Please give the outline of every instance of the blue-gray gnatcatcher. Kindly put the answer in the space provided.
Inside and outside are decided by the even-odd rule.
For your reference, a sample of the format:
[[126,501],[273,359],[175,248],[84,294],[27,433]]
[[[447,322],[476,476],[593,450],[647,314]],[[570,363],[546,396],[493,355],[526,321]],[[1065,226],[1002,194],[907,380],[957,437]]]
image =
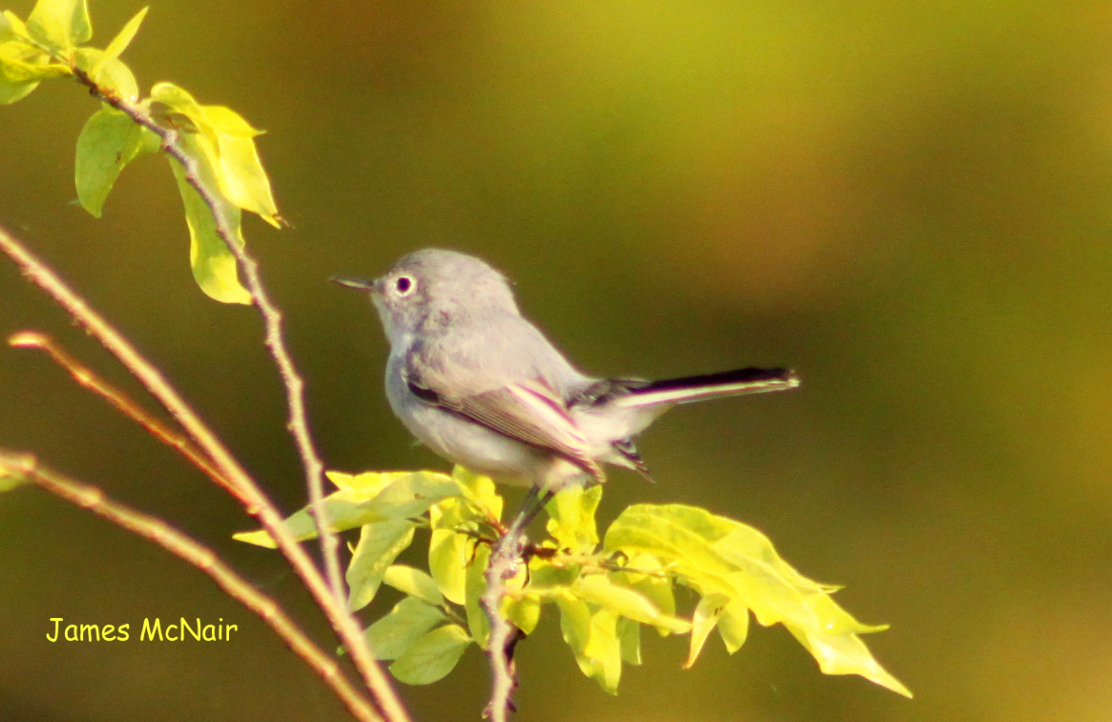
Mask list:
[[331,279],[340,284],[369,292],[383,324],[391,347],[386,372],[386,392],[392,410],[416,437],[442,457],[502,482],[527,485],[546,495],[573,484],[604,480],[603,462],[649,474],[634,446],[634,437],[673,405],[718,397],[791,389],[800,383],[792,370],[752,368],[662,381],[591,378],[577,371],[540,331],[520,314],[507,279],[484,261],[452,250],[426,249],[402,257],[385,276],[372,281],[344,278]]

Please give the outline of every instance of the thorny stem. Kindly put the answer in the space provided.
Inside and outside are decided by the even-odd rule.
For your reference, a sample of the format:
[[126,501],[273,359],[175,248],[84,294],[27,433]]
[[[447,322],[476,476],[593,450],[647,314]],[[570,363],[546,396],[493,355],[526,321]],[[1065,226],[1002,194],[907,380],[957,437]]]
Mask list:
[[362,722],[377,722],[382,719],[363,695],[353,687],[336,662],[311,641],[274,600],[255,589],[241,576],[219,559],[213,551],[157,518],[135,510],[109,498],[97,487],[79,482],[40,465],[34,455],[13,453],[0,449],[0,468],[32,482],[66,501],[87,509],[127,530],[154,542],[211,577],[223,590],[261,618],[330,686],[356,719]]

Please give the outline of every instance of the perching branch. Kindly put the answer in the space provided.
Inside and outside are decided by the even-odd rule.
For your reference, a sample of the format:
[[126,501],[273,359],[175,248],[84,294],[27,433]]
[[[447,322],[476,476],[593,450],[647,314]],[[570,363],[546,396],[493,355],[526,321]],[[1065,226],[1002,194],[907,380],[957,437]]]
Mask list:
[[513,649],[519,639],[520,632],[506,617],[502,610],[502,603],[506,589],[506,581],[516,575],[522,562],[525,545],[524,533],[529,524],[551,496],[552,492],[539,493],[536,487],[531,487],[517,515],[509,528],[493,546],[486,571],[487,586],[480,603],[490,622],[491,628],[488,644],[488,652],[491,661],[492,683],[491,699],[483,715],[493,722],[505,722],[510,711],[514,711],[511,695],[517,684],[513,664]]
[[5,230],[0,227],[0,250],[13,259],[27,277],[45,291],[124,365],[167,410],[211,460],[221,475],[230,482],[238,498],[245,500],[245,508],[267,530],[326,616],[348,651],[384,717],[390,722],[406,722],[409,718],[395,692],[371,653],[357,623],[333,594],[310,557],[288,530],[279,511],[196,413],[155,367],[136,350],[133,345],[65,284],[52,270],[33,255]]
[[44,467],[32,455],[14,453],[0,449],[0,468],[32,482],[66,501],[87,509],[127,530],[154,542],[211,577],[222,589],[266,622],[334,691],[356,719],[362,722],[381,722],[382,718],[362,693],[353,687],[334,660],[314,644],[274,600],[253,588],[246,580],[220,560],[213,551],[157,518],[132,509],[110,499],[97,487],[80,482]]

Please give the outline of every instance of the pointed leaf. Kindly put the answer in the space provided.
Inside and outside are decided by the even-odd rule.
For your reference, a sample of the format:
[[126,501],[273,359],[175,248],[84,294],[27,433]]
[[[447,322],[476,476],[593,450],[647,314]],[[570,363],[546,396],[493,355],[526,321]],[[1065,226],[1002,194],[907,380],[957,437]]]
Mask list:
[[748,632],[749,616],[748,608],[742,603],[736,600],[731,600],[722,611],[718,624],[718,629],[729,654],[734,654],[746,641]]
[[561,628],[565,640],[572,649],[582,672],[594,680],[609,694],[616,694],[621,672],[621,643],[617,634],[617,614],[604,609],[593,611],[588,604],[565,593],[557,597],[556,601],[561,613]]
[[423,571],[408,565],[394,564],[387,569],[383,579],[384,583],[406,594],[423,600],[430,604],[437,606],[444,604],[444,599],[432,577]]
[[112,188],[121,170],[144,149],[144,133],[150,132],[135,123],[126,114],[105,106],[92,115],[86,123],[78,138],[75,165],[75,184],[80,204],[94,217],[100,218],[104,202]]
[[[856,635],[884,628],[859,623],[829,597],[836,588],[806,579],[780,557],[766,537],[755,529],[697,508],[675,505],[662,506],[636,505],[625,510],[606,532],[605,548],[609,553],[622,552],[628,557],[644,552],[658,557],[678,579],[705,595],[717,593],[751,609],[762,626],[783,622],[815,657],[825,673],[836,674],[855,673],[901,694],[909,694],[903,686],[880,667]],[[737,628],[731,641],[737,643]],[[741,615],[731,612],[736,621]]]
[[262,165],[253,138],[260,133],[255,130],[233,111],[223,106],[204,106],[204,120],[213,130],[218,141],[219,164],[218,178],[221,190],[230,201],[240,208],[257,214],[273,226],[280,227],[281,223],[273,197],[269,179]]
[[683,668],[688,669],[693,665],[700,653],[708,636],[717,624],[723,610],[730,601],[726,595],[711,593],[701,598],[693,614],[691,635],[688,658]]
[[448,476],[433,472],[413,472],[406,474],[400,474],[373,499],[364,505],[364,511],[369,516],[384,519],[411,518],[422,515],[434,504],[448,498],[459,496],[461,492],[459,486]]
[[372,651],[378,660],[393,660],[403,655],[415,642],[423,637],[437,625],[448,619],[442,611],[420,599],[413,597],[405,597],[393,609],[365,630],[365,635]]
[[809,629],[803,630],[793,625],[786,624],[789,630],[804,647],[808,649],[818,662],[822,672],[826,674],[858,674],[879,685],[909,698],[913,696],[912,692],[887,671],[878,663],[858,636],[854,634],[836,633],[825,633],[820,630]]
[[[560,611],[560,625],[563,638],[577,658],[581,656],[589,640],[591,613],[587,603],[579,598],[565,592],[557,594],[553,597]],[[584,670],[584,674],[589,674],[589,670]]]
[[[328,476],[342,489],[325,497],[325,505],[333,531],[342,531],[363,526],[364,524],[409,516],[405,513],[390,515],[386,507],[406,501],[406,495],[422,489],[441,489],[440,480],[449,478],[435,472],[370,472],[353,476],[329,471]],[[297,540],[313,539],[317,534],[317,527],[310,511],[311,507],[307,506],[287,518],[284,525]],[[266,531],[240,533],[233,535],[233,539],[270,548],[277,548]],[[381,503],[381,495],[396,482],[403,493],[393,493],[388,504]],[[399,512],[409,512],[413,507],[407,507]],[[426,477],[415,481],[412,477]]]
[[486,649],[489,640],[490,630],[490,621],[480,605],[480,601],[486,589],[485,573],[488,565],[490,553],[490,547],[484,544],[476,547],[472,561],[466,572],[466,584],[465,607],[470,635],[482,649]]
[[365,500],[372,498],[389,484],[397,478],[399,474],[412,472],[366,472],[358,474],[348,474],[337,471],[326,471],[325,474],[328,479],[341,490],[353,490],[359,492]]
[[399,680],[407,684],[416,685],[430,684],[441,679],[451,672],[472,640],[463,628],[455,624],[449,624],[433,630],[417,641],[389,667],[392,674]]
[[640,623],[625,617],[619,617],[616,629],[620,641],[621,657],[623,662],[633,665],[642,665],[640,638]]
[[16,15],[10,11],[3,11],[0,15],[0,43],[3,43],[14,40],[30,40],[29,36],[23,23]]
[[346,580],[349,586],[348,608],[351,612],[360,609],[372,601],[382,581],[387,569],[401,552],[405,550],[412,542],[414,526],[412,522],[403,519],[366,524],[362,528],[359,542],[356,547],[346,573]]
[[[171,160],[171,165],[183,202],[191,240],[190,260],[195,280],[202,290],[213,299],[225,303],[251,304],[252,297],[239,281],[235,257],[218,234],[213,212],[185,178],[185,172],[177,161]],[[201,183],[211,194],[232,235],[232,242],[240,246],[244,245],[240,224],[240,210],[220,194],[211,166],[206,160],[200,144],[194,137],[187,134],[180,137],[179,141],[189,154],[198,160]]]
[[663,614],[644,596],[633,590],[615,585],[604,574],[582,575],[568,591],[588,603],[611,611],[639,622],[668,630],[675,633],[685,633],[691,630],[691,623],[673,616]]
[[38,0],[27,21],[27,31],[34,40],[49,49],[62,54],[88,41],[93,35],[86,0]]
[[94,73],[101,69],[101,65],[118,59],[131,42],[138,30],[150,7],[145,7],[129,20],[105,50],[99,65],[94,66]]
[[473,542],[469,537],[452,529],[435,529],[435,512],[432,512],[434,518],[429,550],[429,570],[443,596],[453,603],[461,605],[465,603],[466,576]]

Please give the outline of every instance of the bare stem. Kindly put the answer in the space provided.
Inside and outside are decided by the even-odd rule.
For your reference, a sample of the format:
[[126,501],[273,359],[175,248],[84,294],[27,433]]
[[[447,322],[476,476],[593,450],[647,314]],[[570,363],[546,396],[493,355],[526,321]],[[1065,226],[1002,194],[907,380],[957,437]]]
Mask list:
[[66,501],[87,509],[127,530],[152,541],[207,574],[227,593],[261,618],[328,684],[356,718],[362,722],[379,722],[383,720],[363,695],[353,687],[334,660],[314,644],[274,600],[253,588],[246,580],[220,560],[213,551],[159,519],[130,508],[107,497],[99,488],[69,478],[42,465],[31,454],[19,454],[0,449],[0,467],[36,484]]
[[189,438],[148,413],[134,400],[121,390],[110,384],[67,352],[49,336],[40,332],[24,331],[13,335],[7,340],[10,346],[24,348],[36,348],[44,351],[57,363],[69,372],[77,383],[102,397],[161,441],[180,453],[207,475],[242,501],[247,500],[238,496],[238,489],[222,476],[209,459]]
[[245,507],[269,533],[326,616],[348,651],[383,716],[390,722],[407,722],[409,718],[389,682],[371,653],[356,621],[332,592],[312,560],[285,526],[282,515],[198,415],[154,366],[137,351],[134,346],[65,284],[53,271],[0,227],[0,249],[13,259],[27,277],[50,295],[129,370],[167,410],[211,460],[219,472],[236,490],[236,496],[245,500]]

